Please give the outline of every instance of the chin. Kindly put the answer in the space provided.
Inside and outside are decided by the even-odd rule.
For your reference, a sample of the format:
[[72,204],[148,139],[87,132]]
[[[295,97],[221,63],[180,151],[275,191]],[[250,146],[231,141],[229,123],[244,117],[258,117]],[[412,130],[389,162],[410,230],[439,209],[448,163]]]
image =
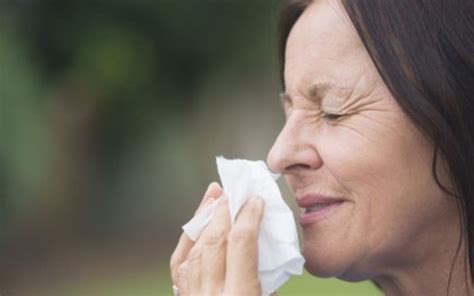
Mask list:
[[310,273],[315,276],[322,278],[336,277],[341,274],[345,273],[347,267],[345,263],[339,255],[339,258],[334,258],[334,256],[329,255],[325,255],[320,252],[305,249],[303,251],[303,255],[305,259],[305,269]]
[[321,278],[329,278],[334,277],[338,274],[333,270],[329,269],[322,266],[316,266],[306,261],[304,267],[308,272],[314,276]]
[[323,254],[322,252],[316,253],[318,251],[303,249],[303,255],[306,261],[305,264],[305,269],[311,274],[320,278],[329,278],[333,277],[350,282],[359,282],[373,278],[373,274],[358,267],[357,261],[355,258],[354,254],[350,254],[341,252],[331,252],[331,254]]
[[311,274],[317,277],[322,278],[337,278],[337,279],[349,282],[359,282],[367,280],[373,279],[374,275],[370,273],[361,271],[356,271],[349,269],[345,270],[344,268],[339,268],[333,264],[328,266],[329,265],[323,265],[315,266],[309,262],[305,262],[305,269]]

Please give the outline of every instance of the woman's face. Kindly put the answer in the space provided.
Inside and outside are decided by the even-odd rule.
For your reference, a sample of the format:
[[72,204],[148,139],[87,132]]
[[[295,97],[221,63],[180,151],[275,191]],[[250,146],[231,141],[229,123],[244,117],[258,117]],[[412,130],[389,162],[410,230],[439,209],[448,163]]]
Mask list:
[[283,96],[286,122],[267,158],[270,169],[284,174],[302,210],[303,253],[307,261],[306,268],[317,276],[335,276],[348,280],[372,278],[378,274],[394,272],[428,260],[447,247],[443,242],[451,240],[451,235],[459,235],[455,227],[458,217],[454,199],[445,196],[435,183],[431,170],[433,148],[402,111],[384,84],[341,5],[335,1],[315,1],[304,12],[292,29],[287,42],[284,74],[286,91]]

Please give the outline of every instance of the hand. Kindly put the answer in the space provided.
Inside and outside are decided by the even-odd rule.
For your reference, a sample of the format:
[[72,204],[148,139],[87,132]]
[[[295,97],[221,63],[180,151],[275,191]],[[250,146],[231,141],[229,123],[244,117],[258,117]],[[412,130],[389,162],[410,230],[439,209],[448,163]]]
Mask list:
[[228,200],[220,186],[216,183],[211,183],[196,213],[214,200],[219,199],[213,218],[203,232],[197,242],[193,242],[187,235],[183,233],[171,258],[170,265],[173,283],[178,287],[180,296],[195,295],[261,295],[261,290],[258,275],[258,235],[264,206],[262,198],[252,198],[245,204],[239,212],[235,222],[231,228],[230,214],[228,208]]

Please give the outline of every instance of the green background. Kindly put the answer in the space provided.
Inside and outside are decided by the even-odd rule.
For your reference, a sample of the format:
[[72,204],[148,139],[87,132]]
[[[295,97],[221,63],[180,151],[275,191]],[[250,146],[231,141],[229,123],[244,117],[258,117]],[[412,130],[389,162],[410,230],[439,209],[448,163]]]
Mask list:
[[[0,7],[0,295],[21,295],[169,295],[171,285],[168,273],[168,261],[180,233],[180,226],[190,218],[208,184],[217,178],[214,157],[218,155],[251,159],[264,159],[285,120],[280,109],[275,30],[279,1],[231,0],[114,0],[2,0]],[[280,295],[375,295],[376,289],[369,283],[355,284],[332,280],[321,280],[305,275],[291,279],[280,291]],[[281,184],[290,206],[295,209],[295,204],[285,185]]]

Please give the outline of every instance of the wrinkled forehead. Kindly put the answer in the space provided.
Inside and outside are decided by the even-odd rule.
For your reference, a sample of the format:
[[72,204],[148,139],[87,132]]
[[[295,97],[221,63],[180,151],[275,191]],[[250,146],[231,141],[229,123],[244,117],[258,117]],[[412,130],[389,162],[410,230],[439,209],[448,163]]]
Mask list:
[[307,75],[311,72],[320,70],[327,72],[331,64],[344,64],[351,65],[351,60],[355,54],[360,54],[360,50],[363,50],[363,45],[342,5],[339,1],[324,0],[320,1],[315,1],[307,7],[293,27],[288,37],[285,53],[285,80],[287,84],[294,79],[303,79],[302,75]]

